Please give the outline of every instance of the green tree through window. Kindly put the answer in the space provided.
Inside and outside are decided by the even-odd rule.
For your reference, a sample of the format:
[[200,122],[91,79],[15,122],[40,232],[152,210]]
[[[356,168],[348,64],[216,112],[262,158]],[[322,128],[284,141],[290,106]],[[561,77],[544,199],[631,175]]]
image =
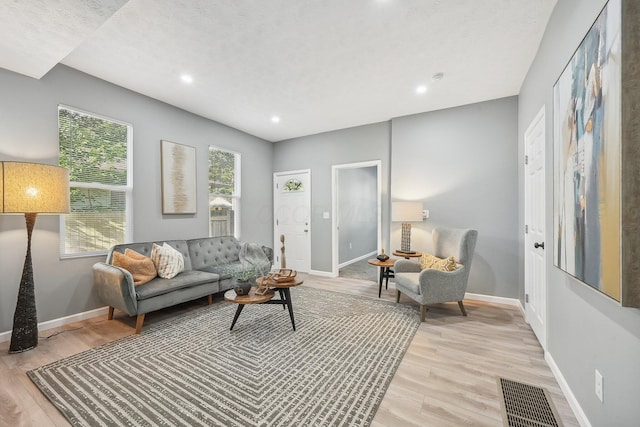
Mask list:
[[209,180],[210,236],[219,236],[234,235],[239,238],[236,218],[238,218],[240,194],[239,185],[240,154],[235,153],[210,146],[209,149]]

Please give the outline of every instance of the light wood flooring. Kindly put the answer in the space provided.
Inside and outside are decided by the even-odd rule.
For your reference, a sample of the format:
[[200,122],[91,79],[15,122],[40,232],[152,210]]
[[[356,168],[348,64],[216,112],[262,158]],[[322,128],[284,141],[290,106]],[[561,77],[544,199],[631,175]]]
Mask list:
[[[456,303],[430,306],[426,322],[421,324],[390,385],[372,423],[373,427],[428,426],[503,426],[496,377],[502,377],[546,388],[550,393],[565,426],[572,427],[578,424],[545,361],[542,349],[517,307],[471,301],[464,302],[469,316],[462,316]],[[25,373],[29,370],[65,357],[103,344],[133,333],[136,317],[130,318],[117,311],[113,321],[106,321],[106,315],[40,332],[39,346],[33,350],[19,354],[8,355],[9,342],[0,343],[0,426],[69,426],[68,422],[31,382]],[[377,298],[378,286],[375,282],[343,278],[333,279],[302,275],[306,286]],[[200,300],[146,315],[145,326],[206,304],[206,297]],[[395,290],[391,282],[388,290],[383,289],[382,299],[395,302]],[[404,296],[400,299],[402,304],[415,304]],[[220,295],[214,301],[221,301]]]

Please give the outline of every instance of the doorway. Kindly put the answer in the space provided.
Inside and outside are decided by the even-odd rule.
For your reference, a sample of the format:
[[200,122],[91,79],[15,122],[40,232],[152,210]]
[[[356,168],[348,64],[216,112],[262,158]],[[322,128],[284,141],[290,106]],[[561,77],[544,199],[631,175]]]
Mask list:
[[546,268],[544,248],[545,228],[545,108],[544,105],[525,132],[524,137],[525,159],[525,228],[524,243],[525,265],[525,317],[538,339],[543,349],[546,349]]
[[[362,263],[376,254],[381,245],[382,236],[381,227],[381,160],[370,161],[338,165],[332,166],[332,275],[337,278],[341,267]],[[374,277],[377,269],[364,267],[365,273],[371,272]]]
[[274,173],[274,264],[278,267],[282,266],[281,236],[284,237],[285,256],[286,267],[301,272],[309,272],[310,268],[311,238],[310,216],[311,210],[311,170],[300,170],[298,171],[280,172]]

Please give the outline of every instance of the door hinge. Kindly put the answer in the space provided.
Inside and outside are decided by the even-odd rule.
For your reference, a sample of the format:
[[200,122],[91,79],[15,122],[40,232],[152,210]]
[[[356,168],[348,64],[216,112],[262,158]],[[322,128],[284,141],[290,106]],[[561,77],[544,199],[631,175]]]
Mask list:
[[527,294],[525,294],[525,303],[529,303],[529,295]]
[[525,225],[525,233],[528,234],[528,225]]
[[528,155],[525,155],[525,165],[528,165]]
[[279,223],[279,221],[277,218],[276,220],[276,224],[278,227]]

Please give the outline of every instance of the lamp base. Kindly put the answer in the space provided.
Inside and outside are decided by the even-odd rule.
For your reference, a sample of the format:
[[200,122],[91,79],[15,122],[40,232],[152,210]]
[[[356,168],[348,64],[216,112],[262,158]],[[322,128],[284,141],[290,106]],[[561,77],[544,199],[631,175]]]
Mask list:
[[401,247],[400,252],[407,253],[412,253],[411,248],[410,242],[411,238],[411,224],[409,223],[402,223],[402,224]]
[[18,353],[30,350],[36,347],[38,343],[38,331],[34,284],[33,275],[31,251],[31,237],[37,214],[33,213],[25,213],[25,219],[27,230],[27,251],[20,284],[16,309],[14,315],[13,325],[9,353]]

